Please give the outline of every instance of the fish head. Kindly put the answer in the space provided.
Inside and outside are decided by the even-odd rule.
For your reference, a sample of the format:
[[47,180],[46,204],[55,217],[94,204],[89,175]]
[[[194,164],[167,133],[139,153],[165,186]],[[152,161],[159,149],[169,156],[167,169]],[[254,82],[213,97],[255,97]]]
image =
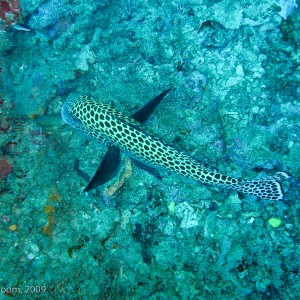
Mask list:
[[64,122],[72,127],[77,129],[81,129],[82,127],[82,122],[77,118],[75,116],[72,111],[72,109],[74,105],[78,100],[76,99],[77,100],[68,99],[64,104],[61,110],[61,115]]
[[92,116],[95,116],[97,108],[101,110],[101,105],[95,101],[92,96],[86,95],[87,96],[82,96],[77,99],[68,99],[64,104],[61,110],[61,114],[63,121],[67,124],[83,133],[90,138],[95,138],[102,141],[103,139],[101,129],[98,125],[96,121]]

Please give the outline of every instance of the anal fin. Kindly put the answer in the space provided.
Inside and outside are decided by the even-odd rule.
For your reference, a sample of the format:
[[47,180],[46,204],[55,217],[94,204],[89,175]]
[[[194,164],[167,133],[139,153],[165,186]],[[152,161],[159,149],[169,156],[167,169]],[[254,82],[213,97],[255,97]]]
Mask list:
[[155,168],[143,163],[140,161],[133,158],[130,158],[131,160],[134,164],[134,165],[143,170],[154,176],[156,178],[160,180],[162,180],[162,176],[160,174]]

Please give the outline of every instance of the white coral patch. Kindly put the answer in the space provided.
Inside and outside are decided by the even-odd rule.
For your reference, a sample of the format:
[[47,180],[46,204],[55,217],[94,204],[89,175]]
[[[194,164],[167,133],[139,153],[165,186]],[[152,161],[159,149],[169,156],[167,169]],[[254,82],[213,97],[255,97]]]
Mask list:
[[94,63],[95,61],[95,56],[94,52],[90,50],[88,46],[86,46],[79,54],[75,63],[76,69],[83,71],[88,71],[89,67],[89,65]]
[[198,226],[197,215],[195,211],[187,202],[183,202],[183,203],[178,204],[176,214],[177,216],[182,218],[180,225],[180,228],[191,228],[197,226]]
[[279,0],[278,6],[279,5],[281,8],[281,12],[280,10],[279,15],[285,19],[287,19],[287,17],[291,15],[298,6],[296,2],[296,0]]

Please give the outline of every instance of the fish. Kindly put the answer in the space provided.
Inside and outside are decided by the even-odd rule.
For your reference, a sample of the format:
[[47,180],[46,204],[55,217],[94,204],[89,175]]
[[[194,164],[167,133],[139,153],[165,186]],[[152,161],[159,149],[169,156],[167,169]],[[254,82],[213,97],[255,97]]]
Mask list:
[[27,32],[31,30],[31,28],[26,25],[22,23],[16,23],[12,25],[13,28],[19,31],[25,31]]
[[121,161],[120,152],[126,153],[136,166],[148,172],[157,178],[162,179],[157,168],[165,169],[192,179],[204,184],[235,190],[243,194],[255,196],[262,199],[273,200],[284,200],[284,191],[281,184],[282,180],[289,178],[288,174],[284,172],[277,172],[275,175],[257,179],[246,179],[236,178],[220,173],[217,168],[213,167],[193,156],[166,143],[153,134],[143,125],[147,120],[164,97],[168,94],[171,89],[167,89],[156,97],[147,103],[131,116],[127,116],[110,105],[98,101],[88,94],[75,99],[70,99],[65,102],[61,111],[62,118],[65,123],[85,134],[89,138],[95,139],[103,144],[107,145],[108,149],[94,176],[83,191],[88,191],[106,183],[115,177],[118,173]]

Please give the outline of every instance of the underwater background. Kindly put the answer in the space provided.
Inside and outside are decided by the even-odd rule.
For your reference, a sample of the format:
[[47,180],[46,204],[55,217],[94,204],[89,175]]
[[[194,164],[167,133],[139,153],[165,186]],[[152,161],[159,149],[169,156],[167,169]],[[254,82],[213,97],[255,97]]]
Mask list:
[[[299,191],[300,117],[300,19],[299,4],[294,0],[185,0],[86,1],[82,0],[0,0],[0,283],[0,299],[300,299]],[[146,123],[148,129],[170,145],[183,150],[228,175],[251,179],[268,177],[279,171],[289,172],[292,177],[283,183],[286,194],[284,202],[261,200],[226,189],[214,188],[166,171],[162,173],[162,181],[137,168],[124,156],[122,169],[118,177],[104,186],[88,193],[82,191],[96,170],[107,147],[87,138],[64,123],[60,114],[64,101],[89,94],[130,116],[148,101],[171,86],[171,91]]]

